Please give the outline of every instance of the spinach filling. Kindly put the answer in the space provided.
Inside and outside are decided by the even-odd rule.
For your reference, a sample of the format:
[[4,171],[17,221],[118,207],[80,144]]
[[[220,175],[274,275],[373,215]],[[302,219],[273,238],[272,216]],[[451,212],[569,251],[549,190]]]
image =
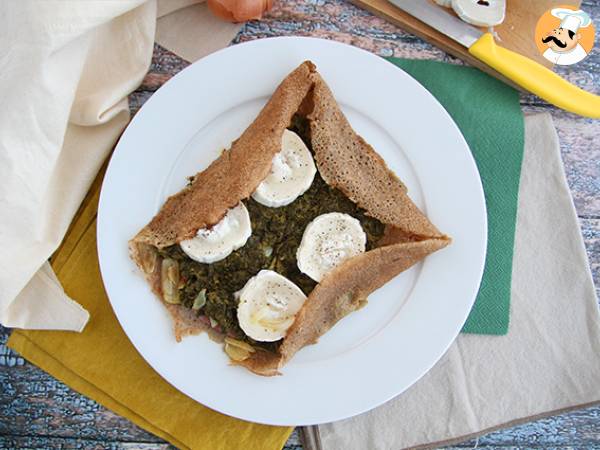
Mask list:
[[[239,326],[237,318],[237,300],[234,296],[235,292],[243,288],[247,281],[263,269],[269,269],[275,271],[291,280],[307,295],[311,292],[317,283],[299,271],[296,260],[296,252],[299,246],[305,229],[311,221],[319,215],[331,212],[347,213],[359,220],[367,236],[366,251],[374,248],[384,231],[384,225],[377,219],[367,216],[364,211],[345,196],[342,192],[327,185],[318,172],[309,190],[289,205],[277,208],[273,208],[262,205],[251,198],[243,202],[249,211],[252,227],[252,234],[244,246],[234,252],[223,260],[210,264],[199,263],[191,259],[183,252],[178,244],[160,250],[160,256],[178,260],[180,273],[185,282],[180,291],[180,298],[183,305],[191,309],[198,294],[204,289],[206,301],[203,307],[198,310],[198,314],[207,316],[216,321],[224,333],[268,350],[275,351],[281,341],[269,343],[255,341],[245,335]],[[290,127],[292,131],[296,132],[310,148],[306,133],[306,127],[296,121],[296,126]]]

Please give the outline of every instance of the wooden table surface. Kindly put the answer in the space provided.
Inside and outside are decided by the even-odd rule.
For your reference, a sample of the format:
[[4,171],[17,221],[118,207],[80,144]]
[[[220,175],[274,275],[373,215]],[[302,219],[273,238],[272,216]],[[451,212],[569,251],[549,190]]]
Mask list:
[[[29,363],[5,346],[10,331],[0,326],[0,449],[29,448],[168,449],[169,445],[94,402],[80,395]],[[278,0],[274,9],[263,20],[246,23],[235,39],[235,43],[264,37],[300,35],[328,38],[358,46],[379,55],[436,60],[459,64],[457,60],[417,38],[359,8],[340,0]],[[547,111],[552,114],[559,135],[564,165],[578,214],[597,289],[600,284],[600,121],[580,118],[553,108],[531,95],[522,95],[522,106],[526,113]],[[600,449],[600,406],[552,417],[488,434],[475,441],[464,442],[451,448],[477,448],[484,450],[516,448],[555,449]],[[156,45],[150,72],[139,89],[130,96],[131,109],[134,114],[163,82],[189,64],[162,48]],[[584,89],[600,95],[600,45],[595,48],[587,59],[571,68],[560,69],[561,74]],[[595,20],[596,29],[600,31],[600,0],[583,0],[582,6]],[[294,432],[285,449],[300,449],[301,445],[298,434]]]

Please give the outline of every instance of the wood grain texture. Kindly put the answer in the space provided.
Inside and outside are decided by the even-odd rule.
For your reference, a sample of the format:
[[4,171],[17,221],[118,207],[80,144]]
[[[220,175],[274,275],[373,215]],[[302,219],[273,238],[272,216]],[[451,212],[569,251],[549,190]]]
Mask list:
[[[262,37],[269,37],[282,35],[311,36],[332,39],[361,47],[381,56],[393,56],[420,59],[433,59],[460,64],[465,64],[460,60],[410,34],[398,27],[356,6],[340,1],[308,0],[304,2],[296,1],[279,2],[271,13],[261,21],[248,22],[234,42],[239,42]],[[588,91],[600,94],[600,46],[596,45],[585,60],[573,66],[557,67],[556,71],[569,81]],[[582,2],[582,6],[592,17],[597,30],[600,29],[600,2],[596,0]],[[533,104],[546,104],[536,97],[528,96],[527,102]]]
[[[80,395],[27,362],[5,346],[9,330],[0,327],[0,449],[30,448],[117,449],[163,450],[174,448],[94,402]],[[284,35],[305,35],[333,39],[355,45],[380,55],[443,61],[458,64],[463,62],[363,10],[341,0],[280,0],[264,20],[246,23],[234,42]],[[551,111],[559,136],[566,174],[575,202],[597,290],[600,286],[600,137],[600,122],[581,118],[556,110],[530,95],[522,95],[521,100],[525,112]],[[600,406],[557,416],[499,431],[446,449],[461,449],[506,450],[510,448],[551,449],[600,449]],[[156,45],[149,73],[140,87],[130,98],[131,111],[135,113],[152,94],[169,78],[187,66],[187,62]],[[574,67],[558,69],[564,76],[584,89],[600,94],[600,46],[596,46],[588,58]],[[600,0],[584,0],[581,7],[595,18],[596,28],[600,29]],[[289,450],[301,448],[298,433],[294,433],[285,448]]]

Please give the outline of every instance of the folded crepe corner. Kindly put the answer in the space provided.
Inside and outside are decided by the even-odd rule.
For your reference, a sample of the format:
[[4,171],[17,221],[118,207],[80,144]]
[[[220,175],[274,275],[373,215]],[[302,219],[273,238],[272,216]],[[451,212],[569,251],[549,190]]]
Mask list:
[[[235,362],[260,375],[273,376],[304,346],[312,344],[346,315],[364,305],[369,294],[428,255],[448,245],[452,240],[437,229],[410,199],[404,185],[369,144],[352,129],[329,88],[311,61],[306,61],[288,75],[282,82],[254,121],[232,145],[230,151],[225,152],[206,169],[195,176],[193,183],[168,199],[159,212],[129,243],[131,256],[145,274],[154,292],[160,297],[160,259],[157,250],[193,237],[197,230],[217,223],[228,209],[250,196],[270,171],[273,156],[280,151],[281,136],[297,113],[308,120],[313,151],[318,170],[325,182],[340,191],[370,215],[386,225],[385,233],[376,248],[349,259],[325,276],[310,294],[276,353],[258,350],[246,360]],[[176,339],[211,328],[183,306],[165,303],[174,319]]]

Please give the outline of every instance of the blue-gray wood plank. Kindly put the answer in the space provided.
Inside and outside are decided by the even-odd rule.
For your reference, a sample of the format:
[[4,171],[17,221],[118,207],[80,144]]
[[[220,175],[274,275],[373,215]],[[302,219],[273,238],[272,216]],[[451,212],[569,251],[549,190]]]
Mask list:
[[[154,450],[172,448],[165,442],[74,391],[26,361],[5,346],[10,331],[0,326],[0,449],[30,448],[119,449]],[[439,60],[459,64],[453,57],[369,13],[340,0],[280,0],[264,20],[247,23],[235,39],[235,43],[258,38],[285,35],[306,35],[334,39],[361,47],[380,55]],[[565,169],[576,206],[598,293],[600,286],[600,143],[600,122],[576,117],[552,108],[532,95],[522,95],[522,105],[526,112],[548,111],[552,113],[559,136]],[[502,430],[450,447],[445,450],[472,448],[487,450],[517,448],[540,449],[600,449],[600,407],[594,407],[552,417]],[[134,114],[161,84],[189,64],[156,45],[150,72],[139,89],[130,96],[131,109]],[[586,60],[573,67],[561,68],[559,73],[586,90],[600,94],[600,44]],[[582,1],[582,6],[594,19],[596,28],[600,30],[600,0]],[[302,448],[296,431],[285,446],[289,450]]]

